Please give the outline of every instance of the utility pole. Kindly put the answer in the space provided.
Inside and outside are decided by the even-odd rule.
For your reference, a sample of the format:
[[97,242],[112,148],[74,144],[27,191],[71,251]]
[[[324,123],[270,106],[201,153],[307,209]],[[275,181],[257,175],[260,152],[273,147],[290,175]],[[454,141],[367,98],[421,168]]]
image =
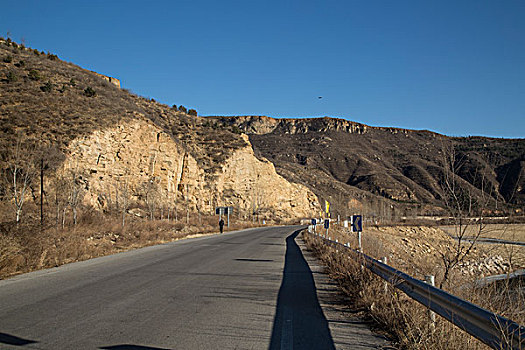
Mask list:
[[40,175],[40,224],[43,225],[44,221],[43,204],[43,200],[44,186],[43,182],[44,174],[44,160],[42,155],[41,161],[41,165],[40,163],[41,168]]
[[185,195],[186,209],[187,213],[186,218],[187,224],[189,224],[189,214],[188,197],[188,185],[187,183],[185,184],[186,190],[186,197]]

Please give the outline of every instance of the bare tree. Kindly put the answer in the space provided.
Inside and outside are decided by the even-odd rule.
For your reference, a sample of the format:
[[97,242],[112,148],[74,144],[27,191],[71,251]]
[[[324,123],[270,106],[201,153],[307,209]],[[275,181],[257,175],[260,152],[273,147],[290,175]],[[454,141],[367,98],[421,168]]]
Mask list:
[[451,235],[455,241],[454,245],[447,250],[440,253],[444,269],[443,277],[439,287],[441,288],[448,283],[452,270],[465,260],[473,250],[480,237],[487,227],[483,216],[488,205],[493,200],[492,193],[487,193],[486,178],[485,173],[480,169],[476,169],[474,176],[479,185],[479,189],[477,189],[458,175],[465,164],[467,160],[465,154],[459,157],[452,143],[442,146],[442,164],[443,174],[441,184],[441,199],[443,200],[454,230]]
[[122,217],[122,228],[124,228],[125,224],[126,214],[130,204],[131,200],[129,184],[127,180],[127,179],[120,182],[119,180],[118,186],[117,184],[118,189],[116,197],[117,197],[117,202],[119,203],[118,208],[120,210]]
[[67,210],[68,204],[68,195],[67,191],[68,185],[66,177],[62,174],[58,173],[54,175],[53,184],[53,189],[55,193],[56,218],[57,230],[60,224],[64,229],[65,223],[65,215]]
[[158,184],[155,177],[151,177],[149,181],[145,182],[142,187],[143,196],[150,215],[150,220],[154,220],[155,212],[159,203],[159,197],[160,193]]
[[68,204],[72,210],[73,218],[73,224],[76,225],[77,223],[77,213],[78,207],[82,201],[86,193],[85,188],[85,184],[77,169],[73,169],[69,171],[69,178],[67,182]]
[[17,224],[21,221],[21,217],[23,206],[27,198],[28,192],[33,181],[36,176],[37,172],[33,159],[34,153],[34,148],[32,144],[27,142],[27,141],[23,135],[19,135],[15,147],[8,153],[7,158],[6,187],[9,197],[13,203],[16,220]]
[[44,179],[45,173],[51,170],[56,170],[59,164],[65,159],[65,155],[55,146],[47,146],[43,143],[38,152],[35,153],[35,159],[39,159],[40,181],[40,223],[43,224],[45,215],[44,210],[44,197],[46,192],[44,188]]

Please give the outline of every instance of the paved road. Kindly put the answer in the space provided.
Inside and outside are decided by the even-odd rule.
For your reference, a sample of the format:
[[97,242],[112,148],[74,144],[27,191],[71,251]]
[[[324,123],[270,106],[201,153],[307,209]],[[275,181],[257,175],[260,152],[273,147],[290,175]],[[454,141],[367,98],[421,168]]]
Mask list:
[[[489,244],[503,244],[512,245],[525,246],[525,242],[515,241],[505,240],[503,239],[493,238],[477,237],[479,238],[471,237],[463,237],[462,239],[463,241],[480,243]],[[451,237],[457,241],[460,238],[452,236]]]
[[27,274],[0,281],[0,349],[103,349],[126,350],[182,349],[331,349],[337,348],[362,349],[380,348],[387,343],[369,331],[366,325],[357,319],[348,319],[333,297],[337,293],[311,255],[303,254],[296,239],[298,227],[276,227],[246,230],[222,235],[197,238],[146,248]]

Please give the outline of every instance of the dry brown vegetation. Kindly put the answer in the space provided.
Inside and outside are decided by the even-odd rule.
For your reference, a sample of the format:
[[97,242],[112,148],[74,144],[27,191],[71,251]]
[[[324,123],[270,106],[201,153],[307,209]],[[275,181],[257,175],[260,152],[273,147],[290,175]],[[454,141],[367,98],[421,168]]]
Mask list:
[[[195,235],[212,234],[218,233],[218,217],[206,215],[198,216],[192,214],[187,222],[185,215],[176,219],[159,219],[149,220],[135,216],[129,217],[126,225],[122,226],[121,218],[116,215],[106,214],[92,210],[83,210],[79,216],[77,226],[71,220],[67,220],[65,227],[50,224],[40,225],[37,220],[27,220],[22,224],[5,223],[0,226],[0,279],[18,274],[40,269],[54,267],[65,264],[152,245],[165,243]],[[240,221],[235,219],[226,231],[256,226],[253,222]]]
[[[389,283],[385,293],[385,284],[383,280],[366,269],[362,269],[360,264],[345,253],[338,252],[322,243],[320,239],[305,233],[304,238],[309,248],[316,252],[326,265],[330,274],[339,284],[344,293],[348,295],[350,307],[364,316],[372,319],[383,332],[387,332],[399,347],[405,349],[487,349],[488,347],[447,321],[437,316],[436,328],[432,328],[427,309],[411,299],[402,292],[394,289]],[[521,281],[506,281],[481,288],[476,286],[474,282],[480,277],[501,272],[508,272],[525,266],[525,260],[516,259],[512,265],[502,253],[508,247],[477,244],[466,260],[453,269],[451,278],[445,289],[451,293],[515,321],[521,324],[525,324],[525,296],[522,290]],[[456,243],[444,232],[437,227],[394,226],[369,228],[363,233],[363,249],[365,253],[378,259],[384,256],[388,257],[388,264],[421,279],[426,275],[435,275],[437,285],[443,277],[443,264],[440,260],[441,253]],[[330,239],[356,246],[356,236],[341,227],[329,230]],[[500,266],[487,266],[487,259],[498,255],[500,252],[503,259],[494,261]],[[514,256],[525,257],[523,248],[514,246]],[[515,231],[524,231],[524,225],[511,229]],[[492,232],[498,232],[498,227],[494,227]]]

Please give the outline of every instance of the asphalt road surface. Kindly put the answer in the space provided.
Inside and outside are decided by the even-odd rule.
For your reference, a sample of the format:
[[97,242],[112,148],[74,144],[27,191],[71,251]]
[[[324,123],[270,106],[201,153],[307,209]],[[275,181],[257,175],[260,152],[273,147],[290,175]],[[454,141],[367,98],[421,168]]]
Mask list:
[[300,247],[302,240],[297,237],[299,227],[260,228],[178,241],[17,276],[0,282],[0,349],[103,349],[126,350],[185,349],[377,349],[388,345],[384,339],[371,333],[366,324],[350,316],[341,304],[336,289],[323,272],[316,259]]

